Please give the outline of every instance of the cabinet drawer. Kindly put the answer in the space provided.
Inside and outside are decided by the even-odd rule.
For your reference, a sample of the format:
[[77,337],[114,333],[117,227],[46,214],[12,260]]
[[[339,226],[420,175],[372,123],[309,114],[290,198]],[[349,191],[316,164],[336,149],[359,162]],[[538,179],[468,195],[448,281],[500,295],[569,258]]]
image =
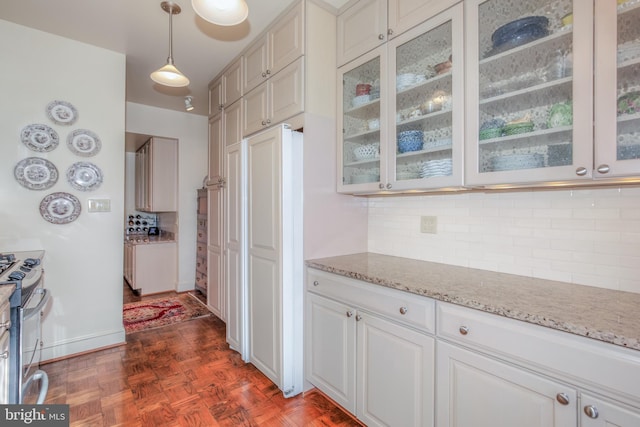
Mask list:
[[399,322],[427,332],[433,333],[435,329],[435,305],[433,300],[404,292],[369,283],[313,269],[308,269],[307,290],[358,308],[369,310]]
[[504,317],[446,303],[437,302],[437,336],[467,346],[479,349],[493,355],[524,363],[546,374],[553,372],[556,377],[616,393],[640,404],[640,352],[590,339],[569,333],[551,329]]
[[205,230],[206,232],[207,226],[207,220],[206,218],[202,218],[197,220],[197,228],[200,230]]
[[197,241],[200,242],[207,243],[207,233],[206,229],[198,229],[197,232]]

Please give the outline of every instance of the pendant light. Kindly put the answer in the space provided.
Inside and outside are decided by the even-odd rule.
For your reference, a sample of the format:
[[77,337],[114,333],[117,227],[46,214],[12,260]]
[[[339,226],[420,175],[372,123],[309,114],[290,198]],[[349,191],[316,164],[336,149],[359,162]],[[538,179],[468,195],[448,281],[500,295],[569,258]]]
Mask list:
[[223,26],[229,26],[236,25],[244,21],[248,15],[248,7],[245,0],[192,0],[192,6],[195,12],[206,21]]
[[150,74],[150,78],[155,82],[162,85],[173,87],[183,87],[189,85],[189,79],[174,66],[174,62],[172,54],[172,15],[181,13],[181,9],[178,5],[172,2],[166,1],[161,3],[161,8],[169,14],[169,54],[166,65]]

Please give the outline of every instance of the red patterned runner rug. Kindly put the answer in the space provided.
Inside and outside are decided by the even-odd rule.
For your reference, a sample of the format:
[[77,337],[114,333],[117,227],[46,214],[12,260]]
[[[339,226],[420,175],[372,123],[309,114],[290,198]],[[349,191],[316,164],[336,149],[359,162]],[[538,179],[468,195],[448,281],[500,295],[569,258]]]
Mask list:
[[208,308],[194,297],[186,293],[172,296],[124,304],[123,309],[123,322],[126,333],[131,333],[165,326],[210,315]]

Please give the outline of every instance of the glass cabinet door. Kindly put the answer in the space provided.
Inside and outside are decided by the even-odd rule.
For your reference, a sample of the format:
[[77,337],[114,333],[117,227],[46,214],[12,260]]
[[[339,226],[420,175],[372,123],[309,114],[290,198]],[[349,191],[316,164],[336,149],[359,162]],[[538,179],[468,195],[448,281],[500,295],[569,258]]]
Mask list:
[[395,101],[389,108],[388,127],[390,131],[388,138],[388,180],[384,188],[395,190],[460,187],[462,183],[463,100],[464,68],[462,28],[462,3],[455,6],[396,38],[389,44],[390,66],[393,72],[388,81],[388,92],[395,94]]
[[640,0],[607,0],[596,2],[595,25],[595,96],[595,178],[640,176]]
[[466,9],[468,90],[466,169],[466,184],[544,183],[591,178],[593,167],[593,61],[593,3],[589,0],[532,0],[526,1],[504,0],[470,0]]
[[338,135],[338,162],[340,166],[338,172],[338,191],[347,193],[360,192],[373,192],[379,190],[381,179],[385,179],[385,165],[384,156],[386,148],[381,137],[386,126],[381,119],[385,115],[382,89],[380,83],[385,78],[386,57],[384,47],[359,57],[353,62],[338,70],[338,81],[342,81],[339,90]]

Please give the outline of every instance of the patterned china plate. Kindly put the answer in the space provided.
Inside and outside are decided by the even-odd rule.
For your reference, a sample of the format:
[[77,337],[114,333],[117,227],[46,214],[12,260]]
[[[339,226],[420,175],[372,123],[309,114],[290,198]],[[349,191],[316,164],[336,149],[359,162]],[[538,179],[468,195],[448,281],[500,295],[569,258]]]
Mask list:
[[77,219],[81,212],[81,203],[76,197],[71,194],[64,192],[58,192],[47,195],[43,198],[40,204],[40,215],[47,221],[54,224],[66,224],[72,222]]
[[59,137],[56,131],[44,124],[31,124],[24,127],[21,132],[21,141],[30,149],[37,152],[47,152],[51,151],[57,147],[59,142]]
[[67,146],[75,155],[86,157],[97,155],[101,148],[101,140],[96,134],[91,131],[84,129],[79,129],[70,133],[67,138]]
[[58,171],[54,164],[45,159],[36,157],[29,157],[18,162],[14,169],[14,176],[17,182],[26,188],[33,190],[44,190],[52,187],[57,182],[58,176]]
[[75,189],[82,191],[89,191],[97,189],[102,184],[103,178],[101,170],[97,166],[92,163],[86,162],[76,162],[68,168],[66,176],[69,183]]
[[75,107],[71,104],[65,101],[55,100],[47,105],[46,109],[48,117],[55,123],[61,125],[72,125],[76,121],[78,117],[78,113]]

